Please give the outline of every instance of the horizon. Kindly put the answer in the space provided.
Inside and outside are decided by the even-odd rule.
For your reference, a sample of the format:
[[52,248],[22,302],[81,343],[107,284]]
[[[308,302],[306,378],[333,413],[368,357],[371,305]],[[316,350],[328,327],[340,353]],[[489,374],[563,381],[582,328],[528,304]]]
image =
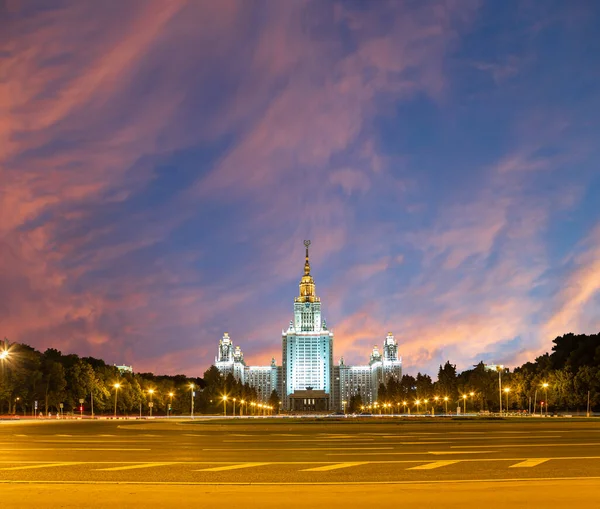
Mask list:
[[0,45],[4,69],[0,82],[0,336],[42,350],[50,348],[103,359],[110,364],[133,365],[135,372],[203,373],[212,363],[224,331],[242,348],[247,365],[267,365],[272,357],[281,362],[281,331],[290,321],[303,265],[303,239],[311,239],[312,272],[328,326],[334,333],[334,363],[362,364],[390,330],[398,342],[404,372],[434,375],[448,359],[460,372],[481,361],[515,367],[551,351],[552,340],[564,334],[594,334],[600,331],[600,177],[598,57],[600,4],[533,1],[517,9],[498,4],[431,2],[300,2],[187,1],[114,3],[66,1],[5,4],[0,22],[9,36]]

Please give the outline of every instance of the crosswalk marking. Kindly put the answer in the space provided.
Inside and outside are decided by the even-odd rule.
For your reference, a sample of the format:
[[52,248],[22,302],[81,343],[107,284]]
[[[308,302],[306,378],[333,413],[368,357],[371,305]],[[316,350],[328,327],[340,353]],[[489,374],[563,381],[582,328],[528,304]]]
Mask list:
[[215,467],[197,470],[195,471],[206,472],[216,472],[239,469],[255,467],[265,465],[269,465],[270,463],[253,462],[249,463],[246,463]]
[[533,467],[543,463],[549,461],[549,458],[532,458],[518,463],[510,466],[510,468],[529,467]]
[[319,472],[328,471],[357,466],[368,464],[370,462],[347,462],[343,463],[340,463],[311,468],[306,469],[302,469],[301,471],[308,472]]
[[429,470],[438,468],[454,464],[460,462],[460,460],[439,460],[441,461],[436,461],[414,467],[409,468],[406,470]]
[[134,465],[130,465],[117,467],[111,467],[107,468],[95,469],[97,471],[118,471],[138,469],[156,467],[176,464],[176,462],[158,462],[154,463],[143,463]]
[[14,467],[0,468],[0,470],[5,471],[11,471],[22,470],[35,469],[51,467],[68,466],[77,465],[82,463],[80,462],[63,462],[59,463],[49,463],[41,464],[29,465]]

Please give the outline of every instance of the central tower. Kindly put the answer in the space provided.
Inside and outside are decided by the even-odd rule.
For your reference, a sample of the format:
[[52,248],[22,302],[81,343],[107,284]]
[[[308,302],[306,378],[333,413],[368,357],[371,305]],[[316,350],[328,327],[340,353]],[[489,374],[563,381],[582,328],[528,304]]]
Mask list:
[[285,409],[299,411],[326,411],[335,408],[333,397],[333,333],[328,330],[325,322],[322,318],[320,298],[316,296],[315,283],[311,273],[309,254],[310,240],[304,240],[306,252],[305,257],[304,272],[299,285],[299,294],[294,300],[294,316],[287,330],[282,332],[282,367],[283,405]]

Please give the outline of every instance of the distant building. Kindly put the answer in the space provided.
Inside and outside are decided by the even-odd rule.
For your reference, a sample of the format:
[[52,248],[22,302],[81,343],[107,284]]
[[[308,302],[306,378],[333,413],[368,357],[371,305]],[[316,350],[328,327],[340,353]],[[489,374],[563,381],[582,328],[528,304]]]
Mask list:
[[266,401],[274,388],[280,396],[283,409],[302,412],[342,410],[344,402],[348,403],[352,396],[360,395],[364,405],[376,402],[379,384],[384,383],[391,377],[402,378],[402,360],[398,353],[398,344],[390,331],[386,336],[381,353],[376,345],[373,349],[367,366],[350,366],[345,364],[342,357],[337,367],[333,362],[333,333],[322,316],[320,299],[315,292],[315,282],[310,272],[309,253],[310,241],[305,241],[306,252],[304,272],[299,285],[299,294],[294,300],[294,315],[287,329],[282,332],[282,366],[277,366],[273,358],[270,366],[246,366],[239,346],[234,347],[229,334],[225,333],[219,343],[219,351],[214,364],[223,375],[232,374],[236,379],[257,389],[261,400]]
[[133,374],[133,370],[132,366],[120,365],[114,365],[112,366],[116,367],[121,375],[125,373]]

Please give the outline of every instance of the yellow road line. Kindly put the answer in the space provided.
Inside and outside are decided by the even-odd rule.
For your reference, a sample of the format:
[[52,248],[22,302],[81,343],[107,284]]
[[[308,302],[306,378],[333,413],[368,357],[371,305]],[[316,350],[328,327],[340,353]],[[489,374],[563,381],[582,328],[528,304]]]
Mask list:
[[[315,451],[336,450],[336,451],[344,449],[345,450],[392,450],[394,447],[346,447],[341,445],[337,447],[297,448],[277,448],[276,451],[295,451],[299,452],[304,451]],[[265,448],[236,448],[235,449],[229,448],[206,448],[201,450],[206,451],[221,451],[219,452],[228,451],[274,451],[273,447]]]
[[51,463],[31,465],[22,466],[14,467],[0,468],[0,470],[5,471],[11,471],[22,470],[35,469],[51,467],[68,466],[81,464],[81,462],[62,462],[60,463]]
[[234,470],[259,466],[271,464],[269,463],[250,462],[252,463],[246,463],[230,465],[203,469],[197,470],[195,471],[206,472],[217,472],[230,470]]
[[438,468],[454,464],[460,462],[460,460],[441,460],[417,466],[406,469],[408,470],[429,470]]
[[531,459],[526,460],[510,466],[509,468],[531,467],[533,467],[543,463],[549,461],[549,458],[535,458]]
[[370,462],[346,462],[344,463],[340,463],[311,468],[299,470],[306,472],[319,472],[335,470],[356,466],[365,465]]
[[107,468],[95,469],[97,471],[118,471],[138,469],[156,467],[176,464],[176,462],[157,462],[153,463],[142,463],[134,465],[130,465],[117,467],[111,467]]

